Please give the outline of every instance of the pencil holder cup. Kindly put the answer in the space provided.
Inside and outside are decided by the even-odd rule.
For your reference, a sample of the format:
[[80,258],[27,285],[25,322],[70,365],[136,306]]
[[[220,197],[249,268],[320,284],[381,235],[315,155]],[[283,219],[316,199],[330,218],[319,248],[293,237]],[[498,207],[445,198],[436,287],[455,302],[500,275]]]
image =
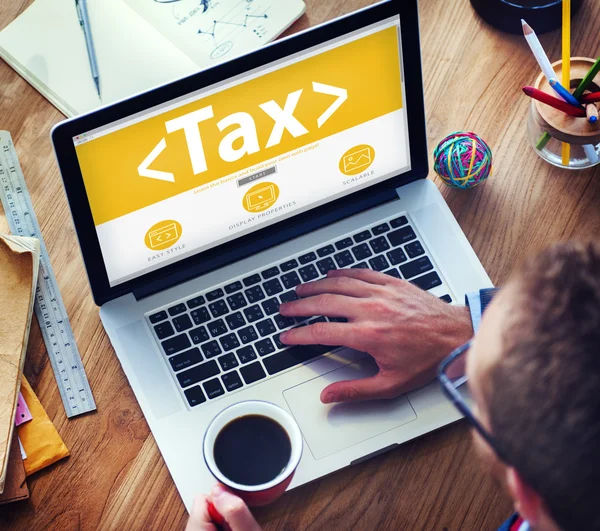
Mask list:
[[[537,100],[532,100],[527,124],[529,140],[538,155],[546,161],[558,167],[569,169],[583,169],[592,167],[600,163],[600,121],[591,124],[585,117],[574,117],[566,114]],[[571,59],[571,91],[576,88],[595,62],[593,59],[577,57]],[[535,88],[552,95],[556,95],[542,72],[536,81]],[[600,91],[600,73],[588,87],[588,91],[595,92]],[[562,80],[562,61],[557,61],[553,66],[558,80]],[[563,164],[563,144],[569,144],[569,151],[568,164]]]

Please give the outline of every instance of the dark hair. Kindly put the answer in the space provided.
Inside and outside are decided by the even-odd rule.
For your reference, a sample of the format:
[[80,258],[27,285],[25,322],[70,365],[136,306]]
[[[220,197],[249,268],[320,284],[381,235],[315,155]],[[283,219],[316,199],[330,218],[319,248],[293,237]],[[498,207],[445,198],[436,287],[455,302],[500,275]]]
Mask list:
[[555,245],[527,262],[510,283],[517,294],[513,302],[513,315],[503,334],[503,357],[490,373],[490,391],[488,399],[491,428],[499,448],[529,486],[541,496],[555,522],[565,531],[600,530],[600,245],[567,243]]

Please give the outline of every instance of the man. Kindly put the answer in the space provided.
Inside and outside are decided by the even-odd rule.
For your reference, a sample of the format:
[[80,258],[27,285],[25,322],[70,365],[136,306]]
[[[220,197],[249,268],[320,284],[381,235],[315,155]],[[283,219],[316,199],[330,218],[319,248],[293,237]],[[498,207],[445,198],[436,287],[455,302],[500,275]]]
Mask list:
[[[369,379],[331,384],[320,396],[324,403],[396,396],[431,380],[443,355],[469,339],[475,327],[477,334],[472,343],[459,348],[441,365],[440,378],[447,392],[474,427],[474,443],[478,453],[513,500],[516,513],[501,529],[513,531],[600,530],[600,512],[596,506],[600,497],[600,245],[558,244],[526,263],[494,298],[477,331],[480,314],[489,294],[469,298],[470,309],[448,306],[408,283],[366,270],[332,271],[327,279],[297,287],[301,300],[282,305],[282,315],[325,315],[348,318],[349,322],[319,324],[290,331],[281,340],[291,344],[342,344],[371,353],[380,367],[379,374]],[[234,531],[256,531],[260,529],[243,502],[218,485],[209,496]],[[207,512],[207,497],[201,496],[196,500],[187,531],[214,531]],[[466,363],[469,392],[474,404],[471,409],[461,400],[460,376]]]

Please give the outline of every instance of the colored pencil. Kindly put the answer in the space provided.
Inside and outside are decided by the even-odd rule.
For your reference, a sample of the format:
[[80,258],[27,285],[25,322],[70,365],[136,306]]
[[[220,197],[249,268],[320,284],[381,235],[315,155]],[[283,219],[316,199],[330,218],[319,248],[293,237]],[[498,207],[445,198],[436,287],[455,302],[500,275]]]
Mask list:
[[525,20],[521,19],[524,35],[537,61],[548,81],[553,78],[556,78],[556,74],[545,51],[544,50],[534,30],[527,24]]
[[596,148],[592,145],[584,145],[583,147],[587,157],[590,162],[594,164],[600,162],[600,159],[596,151]]
[[562,85],[555,79],[551,79],[550,82],[551,87],[556,91],[558,95],[560,95],[563,100],[571,105],[576,106],[581,106],[580,102]]
[[590,123],[594,123],[598,122],[599,116],[599,114],[598,109],[594,103],[589,103],[591,104],[586,105],[586,114],[587,118]]
[[578,99],[583,104],[600,102],[600,92],[597,92],[593,93],[585,94]]
[[563,112],[571,116],[578,117],[585,117],[586,113],[581,106],[575,106],[533,87],[526,86],[528,87],[523,87],[523,92],[528,96]]
[[586,75],[581,82],[573,94],[573,96],[577,99],[581,98],[587,88],[596,76],[600,71],[600,57]]
[[[570,69],[571,53],[571,0],[563,0],[562,5],[562,83],[563,87],[570,87],[571,79]],[[569,166],[570,160],[570,144],[566,143],[562,143],[562,162],[563,166]],[[572,95],[565,89],[569,94],[570,97]]]

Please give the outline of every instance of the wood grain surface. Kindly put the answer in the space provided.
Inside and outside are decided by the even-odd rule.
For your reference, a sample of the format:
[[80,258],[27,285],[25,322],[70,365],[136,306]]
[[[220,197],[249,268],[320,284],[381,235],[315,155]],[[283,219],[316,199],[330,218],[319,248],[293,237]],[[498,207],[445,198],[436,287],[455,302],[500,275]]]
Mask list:
[[[37,324],[32,329],[25,372],[71,452],[71,457],[30,478],[31,500],[0,509],[0,529],[7,530],[183,529],[188,516],[99,320],[98,309],[93,303],[49,137],[50,128],[64,117],[4,63],[0,63],[0,128],[11,131],[98,407],[97,413],[67,421]],[[467,0],[421,0],[421,28],[429,151],[450,131],[472,129],[488,141],[494,151],[494,175],[486,184],[468,192],[448,189],[435,179],[468,238],[495,283],[502,283],[520,260],[555,241],[568,238],[591,239],[600,235],[600,171],[566,172],[546,164],[535,155],[526,138],[526,120],[529,102],[519,88],[534,83],[539,70],[523,38],[500,33],[478,19]],[[460,422],[362,464],[344,470],[286,494],[279,502],[254,512],[266,530],[495,530],[511,510],[511,505],[476,459],[466,424]],[[573,22],[572,53],[578,56],[599,56],[600,3],[588,0]],[[307,14],[291,28],[292,33],[373,3],[368,0],[307,0]],[[0,5],[0,29],[25,9],[31,0],[1,0]],[[560,34],[555,32],[540,37],[552,61],[560,58]],[[0,215],[0,232],[7,230],[6,220]]]

